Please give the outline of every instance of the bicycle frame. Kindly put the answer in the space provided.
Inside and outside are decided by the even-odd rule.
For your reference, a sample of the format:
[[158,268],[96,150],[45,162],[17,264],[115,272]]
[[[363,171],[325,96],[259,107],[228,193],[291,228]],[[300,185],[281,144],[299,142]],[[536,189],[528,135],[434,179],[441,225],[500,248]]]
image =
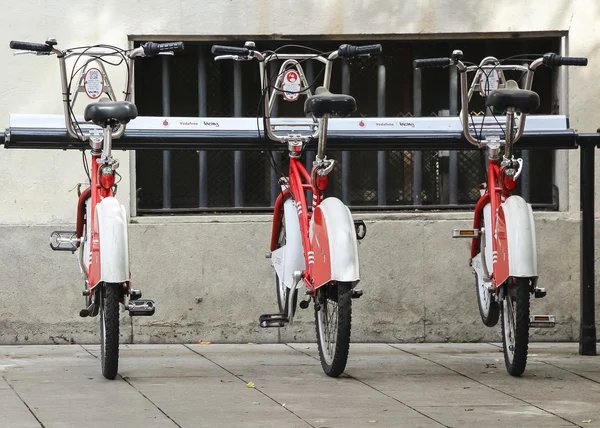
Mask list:
[[[491,245],[492,270],[489,274],[492,285],[496,290],[511,276],[510,257],[508,235],[513,233],[507,229],[504,204],[511,196],[521,171],[522,161],[512,158],[512,145],[518,141],[522,135],[525,126],[526,114],[522,113],[518,114],[511,108],[507,113],[504,139],[500,136],[472,135],[477,130],[469,125],[468,103],[476,90],[482,91],[482,76],[488,71],[497,73],[499,86],[507,84],[503,72],[509,70],[525,72],[524,89],[530,90],[535,69],[543,63],[543,58],[536,59],[529,65],[503,65],[494,57],[485,57],[479,65],[466,67],[454,54],[455,64],[460,71],[462,108],[460,114],[465,138],[471,143],[481,148],[486,147],[488,155],[487,168],[487,182],[474,211],[473,230],[479,230],[483,224],[485,207],[490,204],[491,243],[486,241],[486,245]],[[535,254],[534,244],[526,240],[525,245],[530,247],[518,252],[531,266],[527,268],[518,267],[533,279],[534,285],[537,278],[537,264],[534,257],[526,253]],[[473,237],[471,247],[471,259],[481,251],[481,236],[479,232]],[[533,224],[533,219],[526,218],[530,208],[516,214],[524,222]],[[476,71],[472,84],[468,87],[467,72]],[[505,150],[500,161],[500,147],[504,142]],[[514,170],[515,162],[519,164],[518,172]],[[514,263],[522,264],[519,260]]]
[[[294,200],[299,220],[305,268],[302,272],[302,278],[306,287],[313,291],[331,280],[330,260],[325,260],[329,252],[329,243],[322,219],[312,218],[317,208],[323,200],[325,190],[328,184],[328,174],[332,169],[334,161],[327,161],[325,156],[328,117],[318,119],[303,135],[277,134],[271,123],[271,112],[278,89],[274,89],[269,93],[269,84],[266,68],[270,61],[277,59],[283,60],[274,88],[281,88],[282,71],[291,65],[297,70],[306,87],[306,79],[302,68],[298,60],[316,60],[325,64],[323,86],[328,90],[333,62],[339,56],[336,50],[326,58],[318,55],[306,54],[275,54],[264,57],[260,52],[254,52],[254,56],[259,60],[261,87],[264,94],[265,128],[269,138],[288,144],[289,154],[289,171],[286,183],[282,183],[285,187],[275,200],[270,251],[275,251],[282,223],[283,205],[290,197]],[[303,144],[317,137],[319,142],[315,164],[310,174],[300,160],[300,156]],[[313,193],[310,208],[306,196],[307,190]],[[314,257],[316,248],[322,257]],[[311,96],[311,90],[307,89],[307,95]],[[277,126],[290,126],[284,123]],[[311,229],[311,220],[315,223]],[[324,167],[323,162],[328,162]]]
[[[477,203],[474,212],[473,229],[479,229],[484,219],[484,209],[487,204],[491,204],[491,213],[495,213],[499,212],[501,203],[511,196],[511,192],[501,181],[503,173],[497,159],[490,159],[488,162],[487,189],[480,198]],[[508,259],[506,250],[508,246],[506,238],[506,225],[498,216],[491,214],[491,226],[493,231],[497,231],[498,239],[491,239],[492,249],[492,256],[494,267],[490,277],[492,283],[494,288],[498,288],[508,277]],[[471,258],[475,257],[480,250],[480,242],[481,236],[473,238],[471,249]],[[492,231],[492,237],[497,234]]]
[[[126,295],[130,294],[129,258],[127,224],[125,208],[114,198],[116,191],[115,177],[118,161],[112,157],[112,139],[121,137],[127,125],[107,126],[102,129],[93,128],[82,131],[73,112],[78,88],[71,99],[71,89],[67,80],[67,59],[73,57],[88,57],[81,68],[80,85],[83,73],[91,62],[98,62],[103,77],[108,81],[106,71],[99,58],[110,56],[121,57],[128,65],[128,74],[124,94],[124,101],[130,101],[134,69],[134,57],[144,56],[144,46],[128,51],[102,46],[69,49],[62,51],[54,47],[56,41],[50,38],[46,43],[47,50],[37,51],[37,55],[46,55],[55,54],[59,61],[65,125],[67,132],[71,138],[84,142],[89,142],[91,149],[91,170],[89,187],[79,194],[76,221],[76,230],[70,238],[64,238],[58,231],[52,234],[58,245],[50,245],[54,249],[62,249],[61,244],[69,244],[74,252],[78,248],[80,269],[86,283],[86,293],[90,297],[89,306],[93,308],[94,289],[102,282],[123,284],[122,304]],[[32,44],[17,42],[18,48],[26,49]],[[116,99],[111,87],[107,93],[111,99]],[[100,229],[105,237],[101,240]],[[34,45],[34,51],[39,47]]]
[[[304,255],[306,270],[303,275],[305,285],[310,289],[314,289],[326,282],[320,282],[326,275],[319,275],[315,279],[313,270],[315,261],[314,250],[310,239],[309,226],[312,215],[317,207],[323,199],[323,192],[327,186],[328,176],[321,177],[319,181],[320,186],[315,186],[310,176],[299,158],[294,157],[290,157],[289,180],[289,188],[285,189],[280,193],[275,202],[273,219],[271,245],[269,250],[274,251],[276,248],[283,212],[283,203],[290,198],[296,201],[296,207],[300,225],[303,248],[308,249],[308,251],[304,251]],[[306,199],[306,191],[313,191],[313,196],[311,210],[309,211]],[[327,245],[327,242],[320,244]]]

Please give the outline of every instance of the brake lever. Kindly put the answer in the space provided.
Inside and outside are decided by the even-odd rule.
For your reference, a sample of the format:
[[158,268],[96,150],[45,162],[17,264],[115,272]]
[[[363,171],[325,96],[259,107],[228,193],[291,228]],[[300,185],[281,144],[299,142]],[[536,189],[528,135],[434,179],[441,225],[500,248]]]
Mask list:
[[49,55],[53,52],[46,52],[28,51],[17,51],[12,53],[15,56],[19,55],[23,55],[32,54],[37,56],[38,55]]
[[231,55],[218,55],[220,56],[215,56],[214,60],[216,61],[221,60],[228,60],[243,61],[247,61],[251,59],[251,58],[247,56]]

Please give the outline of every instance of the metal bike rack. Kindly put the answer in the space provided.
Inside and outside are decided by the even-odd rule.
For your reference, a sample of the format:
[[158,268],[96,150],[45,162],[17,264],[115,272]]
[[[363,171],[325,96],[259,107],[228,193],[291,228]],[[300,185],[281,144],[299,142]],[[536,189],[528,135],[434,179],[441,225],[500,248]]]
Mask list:
[[[595,296],[594,239],[594,166],[595,147],[600,147],[600,132],[592,134],[580,134],[568,128],[568,120],[563,116],[528,116],[525,132],[518,143],[519,149],[540,150],[569,149],[580,149],[580,209],[581,215],[580,264],[580,328],[579,351],[580,355],[596,355]],[[139,117],[130,123],[124,135],[113,143],[113,150],[142,150],[147,149],[176,150],[281,150],[281,144],[270,140],[265,136],[262,118],[213,118]],[[329,149],[386,151],[391,150],[473,150],[473,146],[464,138],[458,117],[432,118],[418,118],[379,117],[365,118],[331,119],[327,138]],[[4,133],[4,147],[8,149],[85,149],[89,146],[69,138],[65,128],[63,116],[45,115],[11,115],[10,127]],[[299,124],[310,120],[298,119]]]

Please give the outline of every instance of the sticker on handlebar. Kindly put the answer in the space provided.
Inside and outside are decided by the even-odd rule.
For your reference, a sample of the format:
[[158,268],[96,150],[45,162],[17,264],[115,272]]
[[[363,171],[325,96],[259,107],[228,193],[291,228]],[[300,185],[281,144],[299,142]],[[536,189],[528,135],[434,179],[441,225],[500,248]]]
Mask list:
[[482,70],[480,78],[479,87],[479,91],[481,96],[485,98],[490,94],[493,90],[498,89],[501,79],[499,70]]
[[84,86],[85,92],[88,97],[92,99],[96,99],[100,97],[104,91],[104,77],[102,72],[97,68],[90,68],[85,72],[84,79]]
[[299,98],[301,89],[301,82],[299,74],[296,70],[291,69],[286,71],[283,77],[282,86],[283,96],[285,100],[290,101],[295,101]]

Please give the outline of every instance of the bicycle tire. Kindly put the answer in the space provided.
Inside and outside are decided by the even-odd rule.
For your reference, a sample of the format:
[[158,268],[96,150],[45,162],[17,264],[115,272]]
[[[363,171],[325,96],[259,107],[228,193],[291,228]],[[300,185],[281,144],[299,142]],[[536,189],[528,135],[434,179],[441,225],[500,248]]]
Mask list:
[[340,283],[334,284],[330,283],[318,288],[315,303],[315,314],[316,334],[321,364],[325,374],[331,377],[336,377],[344,372],[348,358],[351,333],[352,304],[351,293],[352,288],[350,283]]
[[120,295],[120,284],[103,283],[101,293],[102,291],[100,314],[101,344],[101,366],[103,376],[107,379],[113,379],[117,376],[118,370],[119,348],[119,327],[120,319],[119,315]]
[[502,328],[503,348],[506,370],[513,376],[519,376],[524,372],[527,361],[529,337],[530,288],[529,278],[515,278],[514,282],[509,278],[505,287],[507,287],[505,299],[502,302]]

